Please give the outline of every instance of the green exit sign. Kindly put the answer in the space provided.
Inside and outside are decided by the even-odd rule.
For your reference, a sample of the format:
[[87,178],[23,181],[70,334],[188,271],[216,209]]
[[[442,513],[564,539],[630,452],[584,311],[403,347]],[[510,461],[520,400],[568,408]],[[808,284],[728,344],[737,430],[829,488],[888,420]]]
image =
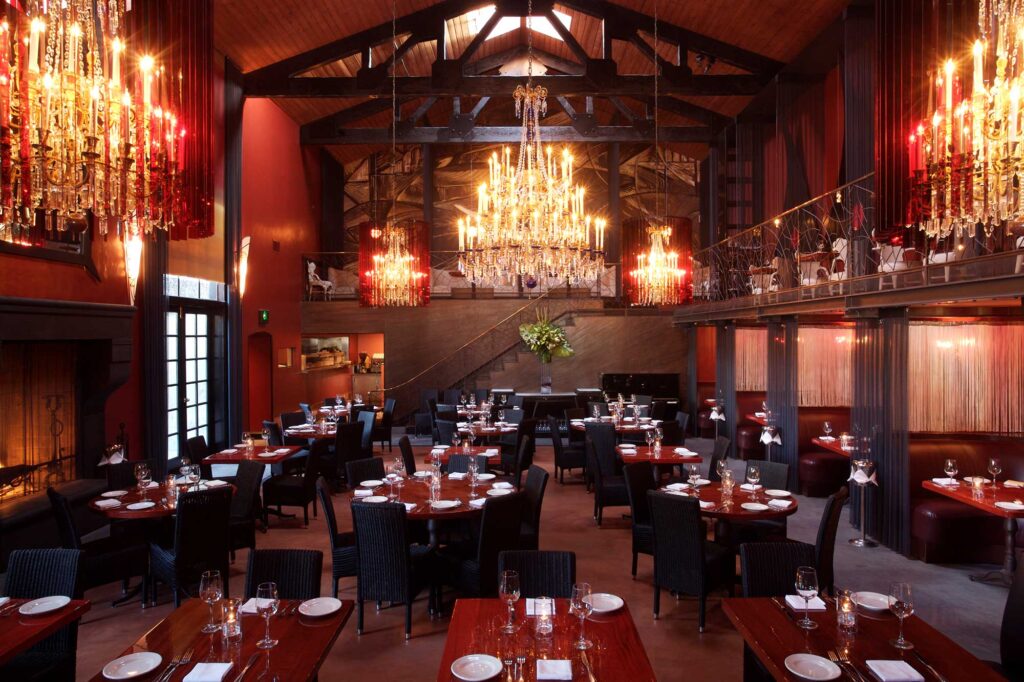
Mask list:
[[268,309],[260,309],[258,312],[258,322],[260,326],[265,325],[269,323],[270,318],[270,314]]

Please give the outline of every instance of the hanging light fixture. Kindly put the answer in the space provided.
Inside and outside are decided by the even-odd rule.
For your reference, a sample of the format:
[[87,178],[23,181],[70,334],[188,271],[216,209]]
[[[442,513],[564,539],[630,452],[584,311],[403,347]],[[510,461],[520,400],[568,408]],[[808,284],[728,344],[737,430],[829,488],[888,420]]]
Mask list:
[[[547,88],[533,85],[533,32],[528,30],[528,72],[526,85],[518,85],[513,94],[516,114],[522,121],[518,156],[514,164],[509,146],[490,156],[488,181],[479,187],[476,215],[458,221],[459,245],[459,268],[472,282],[511,283],[518,277],[533,278],[543,284],[548,277],[572,284],[595,280],[603,273],[605,220],[587,215],[585,208],[585,187],[573,183],[573,157],[566,148],[557,156],[550,146],[545,149],[542,143],[539,121],[546,113]],[[529,0],[527,15],[532,18],[532,4]]]
[[[633,305],[642,306],[677,305],[685,300],[685,270],[678,267],[678,254],[671,250],[672,227],[663,224],[665,213],[658,210],[659,194],[656,185],[655,198],[655,225],[648,226],[649,249],[637,255],[637,267],[630,272],[631,279],[630,296]],[[658,2],[654,4],[654,51],[655,55],[654,74],[654,107],[655,155],[659,156],[658,87],[658,77],[660,69],[658,62]],[[667,212],[667,176],[666,172],[665,207]]]
[[136,232],[127,235],[123,242],[126,278],[129,296],[129,304],[134,305],[141,266],[143,250],[143,238]]

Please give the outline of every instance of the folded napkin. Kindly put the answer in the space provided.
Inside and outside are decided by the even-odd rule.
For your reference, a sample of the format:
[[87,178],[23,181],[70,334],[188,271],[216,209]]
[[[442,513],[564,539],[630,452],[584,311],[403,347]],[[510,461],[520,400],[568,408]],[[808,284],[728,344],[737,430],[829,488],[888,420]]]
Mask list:
[[183,678],[183,682],[221,682],[232,667],[232,663],[197,663],[189,673]]
[[751,492],[758,491],[756,490],[761,490],[763,486],[759,485],[761,484],[756,485],[748,483],[740,484],[740,489],[744,491]]
[[467,478],[467,473],[460,473],[456,472],[454,473],[449,473],[447,477],[451,480],[463,480]]
[[570,660],[558,660],[536,659],[536,680],[572,680],[572,666]]
[[698,454],[694,452],[682,447],[678,447],[674,449],[675,453],[682,456],[694,456]]
[[243,603],[239,608],[239,612],[243,614],[257,614],[257,602],[261,601],[254,597]]
[[[785,598],[786,604],[795,611],[805,611],[805,602],[803,598],[797,595],[787,595]],[[825,603],[820,598],[816,597],[808,601],[808,606],[806,610],[811,611],[825,611],[827,607]]]
[[223,486],[228,484],[227,482],[222,480],[216,479],[206,481],[205,485],[209,488],[214,488]]
[[10,597],[3,596],[5,597],[0,597],[0,606],[2,606],[8,602],[9,600],[10,602]]
[[836,438],[832,436],[820,436],[819,439],[820,440],[824,442],[831,442],[836,440]]
[[689,497],[689,493],[685,492],[686,491],[680,490],[667,489],[664,491],[668,494],[686,497]]
[[364,497],[373,495],[373,491],[368,489],[357,489],[353,492],[355,497]]
[[485,504],[488,498],[479,498],[469,501],[469,506],[475,508],[482,508]]
[[866,665],[877,678],[883,682],[923,682],[925,678],[907,663],[901,660],[866,660]]
[[754,415],[759,418],[764,418],[768,415],[764,412],[755,412]]
[[958,481],[954,478],[932,478],[932,482],[938,485],[947,486],[954,486],[959,485]]
[[120,506],[121,502],[115,498],[110,499],[104,499],[96,502],[94,506],[101,508],[110,508]]
[[780,509],[787,509],[792,503],[792,501],[788,500],[772,499],[768,504],[768,506],[773,508]]
[[[535,614],[536,604],[536,599],[532,598],[526,598],[525,603],[525,615],[532,618]],[[556,613],[557,611],[557,605],[553,600],[552,607]]]
[[1004,482],[1004,486],[1008,488],[1024,488],[1024,482],[1011,479],[1009,479]]
[[594,417],[588,417],[583,419],[584,422],[592,422],[599,421],[599,419]]
[[494,448],[489,448],[482,453],[488,457],[498,456],[500,453],[498,449]]
[[710,501],[700,501],[700,507],[703,509],[712,509],[715,507],[715,503]]
[[509,489],[513,488],[513,484],[506,482],[496,482],[490,487],[497,489]]
[[228,448],[230,449],[225,449],[221,451],[221,454],[235,454],[238,450],[234,448]]
[[407,512],[410,512],[418,506],[414,503],[404,503]]
[[682,483],[673,483],[666,486],[666,490],[671,490],[678,491],[685,490],[690,487],[688,484]]
[[630,445],[622,445],[619,447],[620,451],[635,451],[637,450],[636,446]]
[[274,451],[278,454],[286,454],[290,452],[290,448],[280,448]]
[[467,422],[458,422],[456,426],[459,428],[464,428],[469,427],[469,423]]

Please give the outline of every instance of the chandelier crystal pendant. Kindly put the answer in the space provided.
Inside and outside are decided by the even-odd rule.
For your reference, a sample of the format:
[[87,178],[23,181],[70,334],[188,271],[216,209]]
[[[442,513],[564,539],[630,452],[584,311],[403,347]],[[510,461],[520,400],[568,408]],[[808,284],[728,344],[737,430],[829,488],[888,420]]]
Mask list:
[[633,304],[640,306],[677,305],[684,303],[685,281],[686,270],[678,267],[678,254],[670,249],[671,226],[647,228],[650,241],[649,251],[637,255],[637,268],[629,272],[634,284],[632,294]]

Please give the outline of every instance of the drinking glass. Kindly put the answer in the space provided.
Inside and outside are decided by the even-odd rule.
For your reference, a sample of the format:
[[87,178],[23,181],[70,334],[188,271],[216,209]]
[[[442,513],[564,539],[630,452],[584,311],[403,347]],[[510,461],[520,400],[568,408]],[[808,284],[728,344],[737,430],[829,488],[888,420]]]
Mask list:
[[992,483],[993,489],[997,488],[997,476],[1002,473],[1002,468],[997,458],[990,458],[988,461],[988,471],[992,478]]
[[262,437],[264,441],[264,452],[269,452],[269,448],[270,432],[269,428],[264,427],[262,431]]
[[585,638],[584,621],[590,616],[593,610],[593,605],[591,599],[591,586],[587,583],[577,583],[573,585],[570,604],[570,612],[580,619],[580,635],[575,644],[575,648],[583,651],[592,647],[593,643]]
[[501,575],[499,591],[501,599],[506,603],[508,610],[508,618],[507,622],[501,629],[502,633],[511,634],[517,631],[514,624],[515,610],[515,604],[518,600],[520,596],[520,585],[518,572],[513,570],[504,570]]
[[220,626],[214,622],[214,605],[223,597],[223,589],[222,580],[220,572],[216,570],[202,572],[199,589],[199,597],[208,605],[210,612],[209,622],[202,629],[202,633],[211,634],[219,630]]
[[904,650],[912,649],[914,645],[903,637],[904,618],[913,614],[914,610],[911,584],[903,582],[895,582],[890,585],[889,596],[889,609],[899,618],[899,634],[897,639],[890,641],[896,648]]
[[596,419],[600,418],[601,414],[601,411],[599,407],[600,406],[594,405],[592,409],[592,416]]
[[957,463],[955,459],[950,458],[945,460],[944,467],[944,471],[948,479],[947,485],[951,487],[956,485],[956,478],[958,471]]
[[389,488],[388,499],[390,501],[394,501],[396,497],[394,490],[395,479],[397,478],[393,470],[393,465],[388,465],[385,480]]
[[246,456],[252,456],[253,452],[253,439],[251,434],[247,432],[244,432],[242,442],[246,450]]
[[406,470],[404,460],[400,457],[396,457],[392,466],[392,473],[396,476],[395,485],[399,491],[399,497],[408,473]]
[[818,627],[816,623],[809,618],[809,602],[817,596],[818,592],[818,580],[815,568],[806,566],[802,566],[797,569],[796,574],[795,587],[797,594],[803,598],[805,603],[805,609],[803,618],[796,623],[803,629],[812,630]]
[[694,496],[699,497],[699,489],[697,484],[700,479],[700,472],[698,464],[687,464],[688,474],[688,479],[693,489]]
[[189,485],[190,488],[195,489],[200,479],[200,469],[198,465],[191,465],[186,474],[186,481]]
[[756,487],[760,481],[760,470],[758,466],[750,465],[747,469],[746,477],[748,482],[749,483],[756,488],[753,492],[755,497],[757,496],[757,491]]
[[266,621],[265,637],[257,643],[257,647],[261,649],[269,649],[275,647],[279,642],[270,638],[270,621],[272,616],[277,612],[279,603],[276,583],[272,582],[263,582],[257,587],[256,600],[256,607],[257,611]]
[[649,451],[651,450],[655,439],[654,436],[653,430],[647,429],[645,432],[645,440],[648,446]]
[[470,481],[471,492],[470,497],[474,499],[477,497],[476,488],[479,470],[476,457],[471,457],[468,464],[468,474]]
[[828,421],[823,422],[823,430],[826,437],[830,437],[832,430],[832,424]]
[[726,458],[723,457],[716,462],[715,468],[718,475],[721,480],[728,466]]
[[506,419],[506,414],[504,409],[499,409],[498,414],[498,420],[504,423]]
[[501,402],[502,406],[507,404],[508,395],[506,394],[501,394]]
[[152,474],[148,464],[143,462],[135,464],[134,473],[141,495],[142,499],[146,499],[148,486],[152,479]]

